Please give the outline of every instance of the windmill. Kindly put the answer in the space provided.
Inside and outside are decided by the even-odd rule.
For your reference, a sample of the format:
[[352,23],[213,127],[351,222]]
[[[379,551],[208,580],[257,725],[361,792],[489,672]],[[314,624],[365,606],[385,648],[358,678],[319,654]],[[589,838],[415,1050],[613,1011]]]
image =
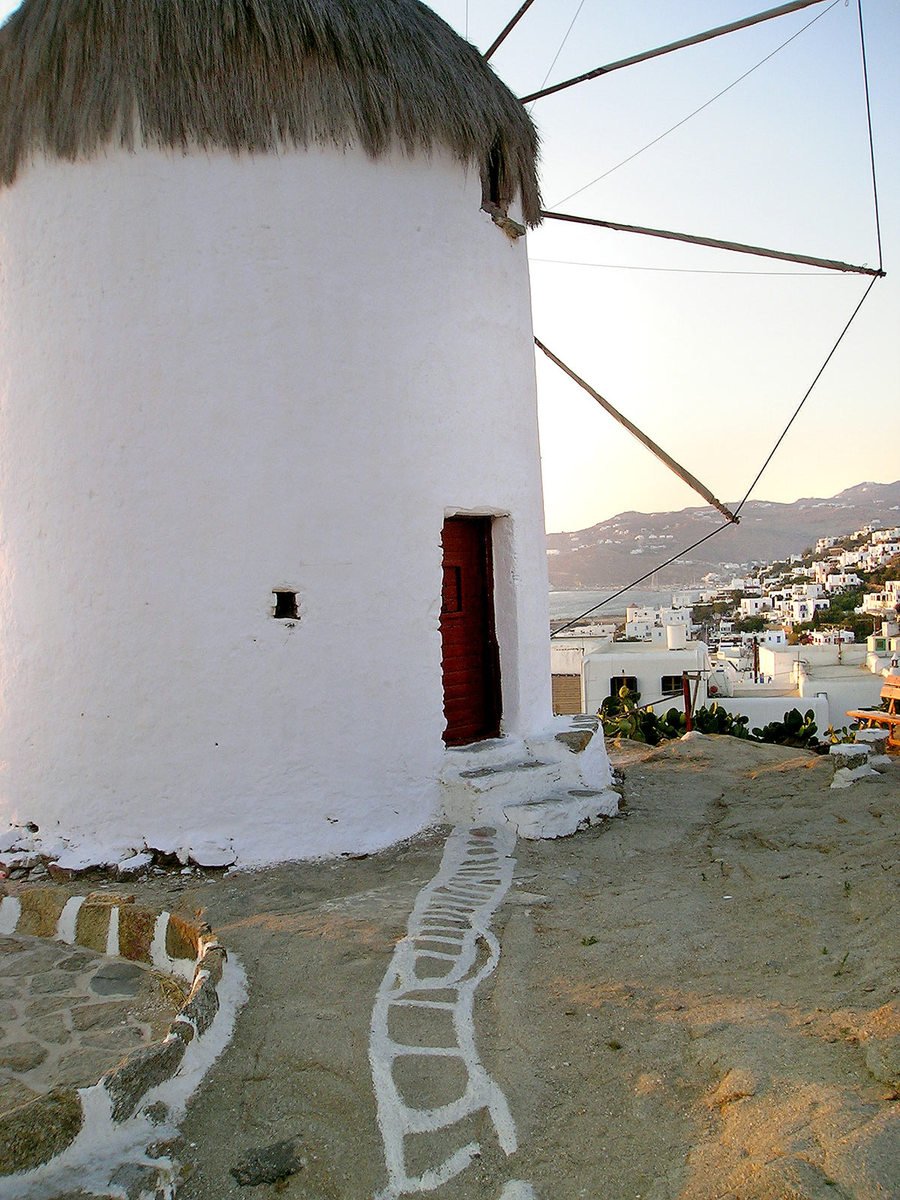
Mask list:
[[0,30],[0,336],[2,340],[2,613],[4,817],[79,838],[105,860],[144,846],[198,859],[197,846],[219,841],[245,864],[375,850],[439,820],[483,813],[488,767],[516,800],[550,797],[576,824],[614,806],[603,742],[581,755],[597,726],[560,741],[550,710],[547,593],[527,261],[519,230],[539,220],[535,133],[527,113],[474,49],[417,0],[356,0],[324,6],[311,0],[116,0],[112,4],[27,0]]

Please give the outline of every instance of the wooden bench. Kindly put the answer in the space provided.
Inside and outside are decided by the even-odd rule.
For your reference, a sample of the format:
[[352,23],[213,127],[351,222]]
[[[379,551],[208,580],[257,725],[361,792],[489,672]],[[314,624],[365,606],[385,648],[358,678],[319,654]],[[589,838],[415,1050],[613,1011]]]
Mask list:
[[886,727],[888,731],[888,746],[892,748],[900,748],[900,712],[897,707],[900,702],[900,675],[892,675],[887,677],[881,692],[881,700],[887,703],[887,710],[873,709],[846,712],[847,716],[860,722],[865,728]]

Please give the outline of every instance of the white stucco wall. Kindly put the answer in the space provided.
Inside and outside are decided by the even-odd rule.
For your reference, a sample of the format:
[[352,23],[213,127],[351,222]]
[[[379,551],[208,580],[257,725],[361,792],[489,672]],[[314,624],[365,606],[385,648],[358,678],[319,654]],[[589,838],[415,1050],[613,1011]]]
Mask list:
[[813,712],[819,735],[824,733],[826,728],[831,723],[827,698],[812,696],[806,698],[795,695],[768,696],[762,694],[754,696],[746,695],[735,697],[715,697],[719,707],[735,715],[746,715],[749,719],[749,729],[761,728],[770,723],[782,721],[786,713],[794,709],[805,715],[809,710]]
[[[480,209],[480,180],[443,156],[370,160],[360,152],[317,150],[264,157],[116,151],[88,163],[36,162],[0,198],[0,503],[2,507],[0,602],[0,818],[104,838],[184,839],[212,831],[233,838],[245,863],[380,847],[423,827],[436,815],[443,725],[439,630],[441,522],[453,511],[502,514],[494,529],[505,732],[528,733],[550,722],[547,586],[525,240],[512,244]],[[271,618],[272,588],[296,588],[302,617],[293,627]]]

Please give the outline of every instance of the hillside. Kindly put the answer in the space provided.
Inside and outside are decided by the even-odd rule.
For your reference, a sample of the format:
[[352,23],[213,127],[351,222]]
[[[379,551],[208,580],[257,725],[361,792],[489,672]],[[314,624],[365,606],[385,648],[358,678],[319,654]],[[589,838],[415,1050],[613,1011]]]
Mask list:
[[[740,524],[726,529],[659,572],[656,582],[661,587],[688,583],[710,572],[725,574],[742,564],[773,561],[801,552],[822,536],[841,536],[872,522],[887,527],[900,525],[900,481],[888,484],[862,483],[828,498],[803,498],[791,504],[750,500],[742,511]],[[558,590],[618,586],[631,582],[721,525],[724,518],[709,505],[672,512],[643,513],[625,512],[584,530],[546,535],[551,588]]]

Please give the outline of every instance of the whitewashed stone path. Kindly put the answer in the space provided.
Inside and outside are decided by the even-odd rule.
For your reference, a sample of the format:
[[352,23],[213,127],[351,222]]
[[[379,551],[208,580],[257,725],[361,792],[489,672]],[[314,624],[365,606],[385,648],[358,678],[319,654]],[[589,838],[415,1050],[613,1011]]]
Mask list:
[[[505,1096],[480,1061],[476,1048],[473,1012],[476,988],[497,966],[500,945],[488,925],[510,885],[514,868],[515,833],[510,829],[457,827],[449,836],[438,874],[419,892],[404,938],[398,943],[377,994],[371,1021],[370,1060],[389,1182],[375,1200],[392,1200],[436,1189],[465,1170],[482,1148],[473,1139],[442,1157],[442,1151],[433,1151],[434,1162],[416,1169],[410,1167],[410,1138],[447,1131],[447,1146],[453,1145],[449,1130],[484,1109],[490,1117],[500,1147],[508,1156],[517,1149],[516,1130]],[[499,1200],[531,1200],[534,1194],[528,1182],[510,1180]],[[440,1103],[426,1103],[438,1095]]]

